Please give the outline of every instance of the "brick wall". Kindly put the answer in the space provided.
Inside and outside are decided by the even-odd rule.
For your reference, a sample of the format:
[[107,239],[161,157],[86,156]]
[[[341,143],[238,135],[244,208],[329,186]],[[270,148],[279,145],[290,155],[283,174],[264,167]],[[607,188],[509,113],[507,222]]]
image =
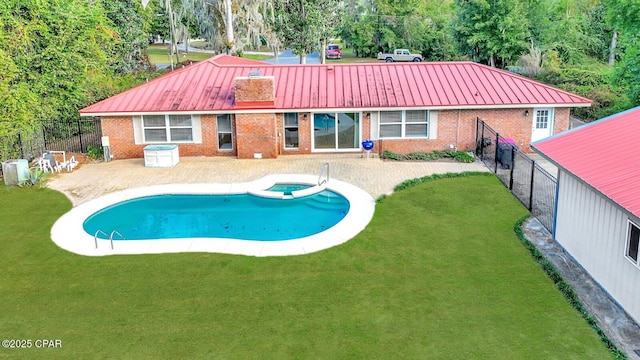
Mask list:
[[[149,144],[140,144],[136,145],[135,142],[132,117],[128,116],[121,116],[119,117],[102,117],[101,122],[102,134],[109,137],[110,145],[110,151],[115,159],[140,158],[144,157],[144,147]],[[178,143],[179,153],[180,156],[236,156],[236,150],[218,150],[216,115],[201,115],[201,128],[202,144],[192,144]],[[232,143],[236,144],[235,133]]]
[[[284,131],[282,113],[242,114],[235,114],[233,141],[234,147],[232,151],[218,151],[216,115],[201,115],[202,144],[179,144],[180,156],[237,156],[241,158],[253,158],[254,153],[262,153],[263,158],[272,158],[282,154],[311,154],[312,133],[311,129],[312,113],[299,112],[299,147],[295,149],[285,149],[283,141]],[[438,111],[438,120],[437,139],[386,139],[376,142],[374,151],[388,150],[404,154],[417,151],[428,151],[448,149],[452,146],[460,150],[470,151],[475,148],[476,118],[480,118],[503,137],[513,138],[523,152],[532,152],[529,146],[533,124],[533,108],[525,109],[460,110]],[[102,118],[102,133],[110,138],[111,151],[115,159],[143,157],[143,149],[146,144],[135,145],[132,118],[127,116]],[[554,114],[554,134],[569,129],[569,108],[556,108]],[[370,120],[364,111],[362,119],[362,141],[370,137]],[[525,117],[525,110],[530,112]]]
[[282,133],[282,130],[276,131],[276,114],[271,113],[264,114],[235,114],[235,126],[237,157],[240,159],[245,159],[254,158],[254,154],[260,153],[263,158],[276,158],[278,154],[278,132]]
[[143,157],[143,146],[139,146],[135,145],[132,117],[128,116],[122,116],[118,117],[101,117],[101,127],[103,136],[109,136],[110,151],[114,159],[139,158]]
[[[376,142],[376,149],[380,151],[385,150],[405,154],[418,151],[429,152],[435,150],[444,150],[453,147],[466,152],[475,149],[476,121],[478,117],[502,136],[506,138],[513,138],[520,149],[525,152],[532,152],[530,145],[533,126],[533,108],[528,109],[499,109],[475,110],[451,110],[438,112],[437,139],[385,139]],[[569,108],[556,108],[554,112],[554,134],[564,131],[569,130]],[[529,115],[524,115],[527,110]]]
[[309,154],[311,153],[311,141],[312,133],[310,129],[311,114],[307,112],[298,112],[298,129],[299,143],[297,148],[285,148],[284,139],[284,116],[282,113],[276,114],[276,127],[278,134],[278,146],[280,155]]
[[267,107],[272,108],[275,106],[275,78],[272,76],[258,76],[256,77],[236,77],[234,80],[234,84],[235,108]]

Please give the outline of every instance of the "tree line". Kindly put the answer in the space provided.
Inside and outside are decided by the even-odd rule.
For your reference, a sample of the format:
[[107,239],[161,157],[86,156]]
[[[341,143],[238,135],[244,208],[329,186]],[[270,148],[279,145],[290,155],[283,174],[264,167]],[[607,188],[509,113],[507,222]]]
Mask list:
[[640,104],[640,54],[639,50],[640,2],[636,0],[372,0],[349,0],[339,32],[340,37],[346,46],[353,48],[357,56],[370,57],[381,51],[387,51],[397,48],[408,48],[420,52],[429,61],[469,60],[509,70],[584,96],[594,100],[592,108],[578,109],[573,114],[586,120],[597,119]]
[[0,121],[0,137],[36,126],[42,119],[77,118],[79,109],[159,74],[148,61],[146,50],[154,37],[168,38],[173,46],[190,38],[205,38],[214,50],[236,55],[264,44],[277,52],[288,47],[301,56],[324,48],[327,41],[336,41],[359,57],[372,57],[381,52],[403,47],[419,52],[429,61],[470,60],[516,72],[593,99],[594,107],[577,110],[576,115],[588,119],[594,119],[640,104],[640,2],[635,0],[114,0],[5,0],[0,3]]

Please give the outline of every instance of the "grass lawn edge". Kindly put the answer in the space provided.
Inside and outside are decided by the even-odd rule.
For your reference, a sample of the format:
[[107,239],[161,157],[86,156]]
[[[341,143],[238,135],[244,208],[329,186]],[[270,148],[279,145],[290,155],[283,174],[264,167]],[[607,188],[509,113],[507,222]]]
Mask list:
[[600,327],[594,317],[588,311],[570,284],[566,282],[558,270],[549,259],[547,259],[541,251],[530,241],[525,237],[522,228],[523,223],[531,216],[527,215],[518,220],[514,227],[514,230],[519,240],[530,253],[533,258],[552,281],[565,298],[595,332],[610,352],[614,359],[623,360],[629,359],[627,354],[616,346],[615,344]]
[[[598,325],[594,317],[590,314],[573,289],[570,284],[566,282],[552,262],[546,258],[540,250],[530,241],[525,237],[522,228],[523,223],[532,215],[526,215],[517,221],[514,226],[514,230],[519,240],[550,279],[565,298],[595,332],[610,352],[615,360],[624,360],[628,359],[627,354],[618,348],[615,344]],[[400,191],[427,182],[441,179],[472,176],[494,176],[494,173],[480,172],[463,172],[459,173],[452,173],[436,174],[408,180],[401,183],[394,188],[394,191]],[[385,199],[387,195],[383,195],[375,201],[379,203]]]

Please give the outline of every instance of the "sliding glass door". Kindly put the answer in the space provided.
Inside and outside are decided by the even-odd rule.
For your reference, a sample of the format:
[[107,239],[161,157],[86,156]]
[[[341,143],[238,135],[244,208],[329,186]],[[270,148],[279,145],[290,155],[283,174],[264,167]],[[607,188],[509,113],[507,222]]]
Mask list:
[[360,118],[359,113],[316,113],[313,117],[313,138],[314,150],[337,150],[360,149]]

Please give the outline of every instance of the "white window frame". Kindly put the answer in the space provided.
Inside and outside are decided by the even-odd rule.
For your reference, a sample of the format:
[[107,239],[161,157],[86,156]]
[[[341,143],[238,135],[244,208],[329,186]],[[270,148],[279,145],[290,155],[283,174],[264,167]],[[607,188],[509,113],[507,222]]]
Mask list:
[[[637,224],[630,220],[629,219],[626,239],[625,254],[625,258],[634,264],[635,266],[640,268],[640,228]],[[635,259],[629,254],[635,250]],[[635,249],[632,248],[635,247]]]
[[[431,130],[430,122],[431,112],[428,110],[395,110],[391,111],[380,111],[378,117],[378,135],[380,139],[429,139]],[[407,130],[406,132],[407,125],[426,125],[426,134],[419,136],[407,136]],[[424,112],[426,121],[422,122],[407,122],[407,111],[411,112],[416,111]],[[388,123],[383,123],[383,116],[385,112],[401,112],[401,117],[400,122]],[[385,126],[391,126],[393,125],[395,126],[400,125],[401,129],[401,133],[399,137],[395,136],[384,136],[382,129]]]
[[[234,130],[233,115],[231,114],[217,114],[216,117],[216,139],[217,147],[219,151],[233,151],[234,147],[233,130]],[[230,148],[222,148],[220,142],[220,134],[230,134],[231,144]],[[222,117],[228,117],[230,125],[229,131],[221,131],[220,129],[219,122]]]
[[[284,148],[288,150],[291,149],[299,149],[300,137],[299,135],[300,129],[299,113],[295,112],[290,112],[290,113],[284,113],[283,114],[283,131],[285,135],[284,137],[283,135]],[[285,142],[287,129],[294,129],[294,127],[297,133],[297,146],[290,146],[286,141]],[[286,121],[288,114],[290,114],[295,117],[296,121],[296,125],[295,126],[289,125],[288,126]]]
[[[552,109],[548,108],[539,108],[541,109],[537,109],[534,111],[535,123],[535,129],[550,129],[552,125],[552,113],[553,115]],[[539,126],[541,123],[540,119],[546,119],[543,121],[547,124],[544,128]],[[546,112],[546,117],[539,116],[542,112]]]
[[[196,123],[191,115],[165,114],[158,114],[156,115],[142,115],[140,118],[140,122],[142,138],[142,143],[151,143],[155,144],[162,143],[167,143],[190,144],[195,142],[196,137],[194,129],[196,128],[195,123]],[[191,140],[176,140],[171,137],[171,129],[191,129]],[[164,125],[149,126],[145,126],[144,121],[144,116],[155,116],[160,117],[164,116]],[[151,140],[147,139],[146,130],[151,130],[154,129],[159,130],[161,129],[165,131],[164,140]],[[189,116],[190,121],[189,125],[171,125],[171,118],[175,116]]]
[[[134,142],[136,145],[153,144],[165,144],[169,143],[178,144],[202,144],[202,128],[200,122],[200,115],[194,114],[170,114],[173,115],[186,115],[191,116],[191,133],[193,141],[154,141],[146,140],[144,132],[145,129],[144,124],[143,115],[136,115],[132,116],[133,126],[133,132]],[[169,114],[147,114],[147,116],[152,115],[165,116],[165,129],[170,128],[168,118]],[[172,138],[168,134],[167,139]],[[189,128],[187,126],[182,128]]]

